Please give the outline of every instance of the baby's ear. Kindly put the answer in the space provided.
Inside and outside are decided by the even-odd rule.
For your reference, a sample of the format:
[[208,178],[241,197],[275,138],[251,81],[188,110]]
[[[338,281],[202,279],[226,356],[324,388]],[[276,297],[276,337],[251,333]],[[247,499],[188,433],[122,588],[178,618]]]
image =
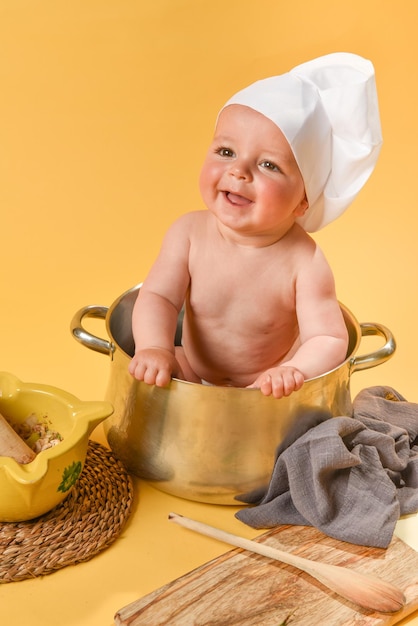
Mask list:
[[303,198],[299,204],[295,209],[295,215],[298,217],[302,217],[305,213],[309,207],[309,203],[305,194],[304,198]]

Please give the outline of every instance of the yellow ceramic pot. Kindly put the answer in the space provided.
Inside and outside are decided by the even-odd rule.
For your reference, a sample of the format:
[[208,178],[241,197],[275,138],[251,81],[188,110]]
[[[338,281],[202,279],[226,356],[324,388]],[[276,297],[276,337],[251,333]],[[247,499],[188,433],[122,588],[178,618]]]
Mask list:
[[66,498],[81,473],[86,458],[89,435],[98,424],[114,411],[110,403],[102,401],[82,401],[67,392],[52,386],[23,382],[10,373],[0,371],[0,413],[7,419],[15,423],[22,423],[33,413],[41,421],[46,418],[50,423],[50,427],[61,435],[62,441],[56,445],[39,453],[33,461],[24,465],[17,463],[13,458],[0,456],[0,522],[30,520],[49,511]]

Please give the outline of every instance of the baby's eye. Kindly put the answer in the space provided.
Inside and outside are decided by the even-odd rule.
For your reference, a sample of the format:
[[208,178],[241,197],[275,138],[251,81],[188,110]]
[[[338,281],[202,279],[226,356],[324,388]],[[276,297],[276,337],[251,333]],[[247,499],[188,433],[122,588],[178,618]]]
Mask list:
[[230,148],[224,147],[219,147],[216,152],[221,156],[224,157],[234,157],[235,155],[235,153]]
[[270,161],[266,160],[261,163],[261,167],[268,169],[272,171],[280,171],[278,166],[274,163]]

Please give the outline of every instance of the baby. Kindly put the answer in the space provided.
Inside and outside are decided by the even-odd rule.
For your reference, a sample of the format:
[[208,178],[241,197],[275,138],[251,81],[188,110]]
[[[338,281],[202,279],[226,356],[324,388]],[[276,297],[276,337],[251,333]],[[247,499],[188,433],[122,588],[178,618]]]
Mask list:
[[[381,145],[380,125],[373,66],[370,62],[353,54],[336,53],[303,64],[283,75],[259,81],[233,96],[218,115],[214,137],[201,170],[200,190],[207,209],[182,215],[168,230],[158,257],[139,292],[133,313],[134,356],[129,366],[130,373],[139,380],[159,386],[166,386],[172,377],[215,385],[259,388],[263,394],[280,398],[300,389],[306,379],[318,376],[340,365],[346,357],[348,340],[346,328],[336,296],[333,275],[323,254],[308,232],[316,231],[340,215],[353,200],[373,170]],[[179,311],[185,306],[181,348],[173,345]]]

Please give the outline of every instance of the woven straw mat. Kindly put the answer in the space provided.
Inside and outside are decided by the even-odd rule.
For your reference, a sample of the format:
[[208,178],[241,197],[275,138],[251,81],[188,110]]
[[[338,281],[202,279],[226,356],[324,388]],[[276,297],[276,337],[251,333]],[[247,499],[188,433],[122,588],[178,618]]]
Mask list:
[[90,440],[85,463],[82,473],[67,498],[48,513],[33,520],[21,522],[0,522],[0,583],[7,583],[45,575],[64,567],[88,560],[112,544],[120,534],[131,512],[133,501],[133,485],[130,477],[122,465],[107,448],[96,442]]

